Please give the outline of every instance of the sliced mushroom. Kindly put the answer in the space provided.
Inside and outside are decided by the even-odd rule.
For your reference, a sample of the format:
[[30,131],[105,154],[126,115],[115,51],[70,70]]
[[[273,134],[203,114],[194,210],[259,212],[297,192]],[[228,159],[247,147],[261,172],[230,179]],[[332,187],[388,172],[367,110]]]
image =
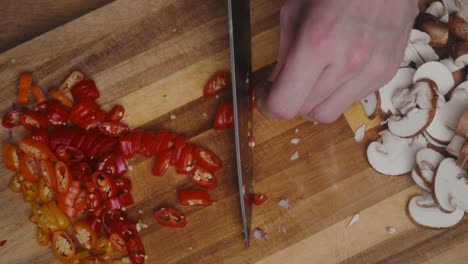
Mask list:
[[468,137],[468,109],[464,111],[463,114],[458,123],[455,131],[457,135],[460,135],[466,137],[464,138]]
[[428,143],[429,143],[434,146],[436,147],[443,148],[448,144],[446,143],[441,143],[437,141],[425,131],[422,133],[425,138],[427,139]]
[[454,79],[454,84],[455,88],[457,86],[464,81],[465,81],[466,76],[466,72],[465,65],[457,65],[451,57],[449,57],[439,61],[450,70],[452,73],[452,75]]
[[453,108],[448,106],[443,97],[439,95],[434,117],[431,123],[427,128],[425,132],[430,136],[431,136],[434,141],[445,146],[449,143],[455,134],[454,129],[452,129],[450,125],[453,118],[450,112]]
[[436,229],[441,229],[453,227],[462,221],[464,215],[464,211],[459,209],[451,213],[445,213],[436,207],[421,206],[417,203],[423,199],[421,196],[414,196],[409,200],[407,207],[407,214],[410,219],[417,225],[427,228]]
[[392,134],[387,130],[380,132],[381,136],[380,141],[374,141],[368,146],[367,153],[367,157],[370,164],[376,171],[386,175],[401,175],[410,172],[414,166],[416,153],[421,149],[427,147],[427,140],[422,136],[418,136],[411,138],[401,138]]
[[466,212],[468,212],[468,179],[466,171],[460,168],[460,174],[457,175],[457,179],[453,184],[451,191],[452,199],[452,203],[458,208],[465,211]]
[[372,119],[376,117],[380,108],[380,96],[378,92],[374,92],[365,98],[360,101],[361,104],[364,110],[364,111],[369,119]]
[[464,66],[468,65],[468,43],[459,41],[455,41],[451,46],[450,49],[450,53],[451,55],[454,59],[454,63],[459,66]]
[[392,97],[396,90],[402,87],[410,87],[412,84],[413,76],[417,70],[410,68],[400,68],[389,82],[383,86],[378,90],[380,101],[380,114],[385,118],[390,115],[397,114],[397,112],[392,102]]
[[[428,82],[422,81],[417,83],[409,93],[403,95],[404,99],[392,100],[396,103],[395,107],[404,115],[400,116],[391,116],[388,120],[388,128],[390,132],[400,137],[412,137],[423,132],[431,123],[435,113],[434,111],[437,98],[435,92],[431,86],[436,86],[430,81]],[[405,98],[408,98],[405,103]]]
[[[416,20],[416,28],[422,31],[427,33],[431,38],[430,45],[435,48],[443,48],[447,46],[448,39],[449,35],[449,24],[441,20],[437,17],[429,13],[420,13]],[[448,12],[447,15],[448,17]]]
[[457,178],[461,173],[465,173],[464,170],[457,166],[456,161],[452,158],[446,158],[440,163],[434,178],[432,187],[434,200],[440,209],[445,212],[452,212],[456,210],[456,206],[453,202],[452,192],[454,185],[458,184]]
[[435,50],[430,46],[431,37],[426,33],[422,31],[416,29],[412,29],[410,35],[403,59],[403,66],[409,66],[410,62],[414,62],[417,68],[426,62],[433,61],[438,61],[439,57]]
[[434,175],[436,170],[441,162],[445,157],[435,150],[429,148],[425,148],[418,151],[416,155],[416,162],[415,169],[419,176],[428,184],[432,184]]
[[440,21],[446,23],[448,23],[449,17],[448,11],[446,9],[444,3],[438,1],[432,2],[424,12],[430,14],[435,17]]
[[456,37],[464,41],[468,41],[468,21],[463,18],[460,14],[461,13],[457,13],[450,16],[448,26],[449,24],[449,29],[450,33],[454,35]]
[[444,3],[445,7],[449,14],[449,15],[459,11],[459,1],[461,0],[443,0],[442,2]]
[[465,170],[468,170],[468,142],[465,142],[459,154],[457,161],[457,166]]
[[421,176],[417,173],[415,169],[414,168],[411,172],[411,176],[415,183],[421,188],[426,191],[431,191],[431,186],[421,178],[423,177]]
[[452,139],[450,143],[446,146],[446,150],[451,156],[458,157],[461,151],[466,140],[463,136],[457,135],[455,135]]
[[438,92],[443,95],[447,94],[454,86],[454,79],[452,74],[450,70],[440,62],[431,61],[433,62],[428,62],[424,64],[420,67],[417,70],[414,74],[413,78],[413,82],[415,83],[422,80],[427,79],[434,81],[436,83]]

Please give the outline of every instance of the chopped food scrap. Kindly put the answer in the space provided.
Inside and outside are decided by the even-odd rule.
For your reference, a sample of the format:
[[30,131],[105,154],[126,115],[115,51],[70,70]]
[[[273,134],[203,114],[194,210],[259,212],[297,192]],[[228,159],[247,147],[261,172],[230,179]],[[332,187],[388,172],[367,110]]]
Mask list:
[[364,124],[358,128],[355,132],[354,138],[356,141],[357,142],[361,142],[364,138],[366,130],[366,124]]
[[387,232],[387,233],[392,234],[396,232],[396,228],[392,226],[389,226],[386,228]]
[[254,229],[253,234],[252,234],[255,239],[258,240],[268,240],[269,238],[268,234],[262,229],[257,227],[257,228]]
[[295,152],[294,153],[290,158],[291,161],[296,160],[299,158],[299,154],[297,151]]
[[279,206],[285,209],[290,209],[291,207],[288,199],[282,199],[278,201],[277,204]]
[[298,144],[300,141],[300,139],[298,138],[294,138],[292,139],[291,139],[290,143],[296,145],[294,144]]
[[360,216],[359,213],[356,213],[350,220],[347,226],[348,227],[349,227],[355,224],[360,220]]

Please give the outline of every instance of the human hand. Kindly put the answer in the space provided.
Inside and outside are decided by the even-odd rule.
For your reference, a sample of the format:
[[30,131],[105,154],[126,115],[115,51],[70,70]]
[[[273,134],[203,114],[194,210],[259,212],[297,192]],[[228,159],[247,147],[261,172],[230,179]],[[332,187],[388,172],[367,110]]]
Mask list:
[[400,64],[417,11],[417,0],[354,0],[350,1],[336,0],[286,0],[280,14],[280,44],[277,64],[268,82],[258,86],[256,91],[258,108],[265,115],[274,118],[289,119],[299,114],[307,120],[328,123],[335,121],[352,103],[365,97],[390,80]]

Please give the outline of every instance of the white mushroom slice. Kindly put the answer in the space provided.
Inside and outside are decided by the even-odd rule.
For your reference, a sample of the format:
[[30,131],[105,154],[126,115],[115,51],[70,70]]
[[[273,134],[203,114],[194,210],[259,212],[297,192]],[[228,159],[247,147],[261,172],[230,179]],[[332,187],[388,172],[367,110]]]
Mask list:
[[431,191],[431,186],[422,179],[422,176],[421,176],[417,173],[415,169],[414,168],[411,172],[411,176],[415,183],[421,188],[426,191]]
[[392,115],[397,113],[397,112],[391,101],[393,95],[397,89],[404,87],[408,87],[412,85],[413,76],[417,70],[410,68],[400,68],[389,82],[380,88],[378,91],[380,99],[380,110],[383,115]]
[[466,77],[465,62],[461,60],[461,64],[456,64],[452,57],[449,57],[439,61],[441,63],[447,67],[452,73],[452,75],[454,79],[454,86],[457,86],[464,81]]
[[412,138],[401,138],[394,135],[387,130],[382,132],[381,142],[377,141],[372,142],[368,147],[367,152],[367,157],[370,164],[376,171],[386,175],[401,175],[410,172],[414,166],[416,153],[421,149],[427,147],[427,142],[425,138],[421,136],[419,136]]
[[[408,67],[411,63],[411,62],[415,62],[416,67],[420,67],[421,65],[425,63],[425,62],[421,57],[412,43],[408,42],[408,43],[405,49],[403,59],[401,63],[400,64],[400,68]],[[430,47],[428,44],[424,43],[424,45],[426,45]],[[438,55],[437,57],[436,61],[437,59],[438,61]]]
[[421,207],[427,207],[425,208],[432,207],[436,207],[436,205],[433,199],[432,195],[432,191],[428,191],[422,190],[421,196],[418,196],[416,199],[416,203]]
[[438,1],[434,1],[436,2],[432,2],[426,10],[425,13],[428,13],[439,19],[439,21],[441,21],[445,23],[448,23],[449,17],[448,11],[446,9],[443,3]]
[[436,173],[434,177],[433,184],[433,196],[434,200],[440,209],[445,212],[453,212],[456,208],[456,207],[452,200],[453,199],[452,192],[454,184],[457,184],[458,182],[457,178],[460,173],[465,173],[463,169],[462,169],[456,165],[456,161],[452,158],[446,158],[440,163]]
[[457,65],[454,61],[452,57],[448,57],[448,58],[443,59],[439,61],[442,64],[448,68],[452,73],[460,70],[464,68],[464,65]]
[[466,140],[465,139],[464,137],[459,135],[455,135],[452,139],[450,143],[445,148],[447,152],[451,155],[455,157],[458,157]]
[[418,42],[422,42],[427,44],[431,41],[431,37],[426,33],[417,29],[411,29],[410,35],[409,38],[409,42],[414,43]]
[[[390,132],[400,137],[412,137],[421,133],[430,125],[435,113],[434,108],[435,108],[436,96],[434,91],[428,82],[418,82],[412,90],[407,94],[405,94],[403,99],[394,106],[402,112],[403,116],[391,116],[388,120],[388,128]],[[407,109],[409,105],[411,110]],[[406,103],[404,102],[406,97]],[[405,109],[402,111],[399,109]]]
[[377,114],[379,109],[380,109],[380,97],[378,92],[374,92],[365,98],[360,101],[361,104],[366,114],[369,119],[373,119]]
[[447,106],[447,104],[442,96],[439,96],[437,105],[434,117],[430,125],[427,127],[426,132],[429,136],[431,136],[434,141],[445,146],[450,142],[453,137],[455,133],[453,128],[451,127],[453,122],[453,116],[451,112],[454,107],[450,106]]
[[454,79],[452,74],[448,68],[439,62],[432,61],[424,64],[420,67],[417,70],[414,74],[413,78],[413,82],[415,83],[422,80],[427,79],[431,80],[435,82],[437,86],[438,92],[443,95],[447,94],[451,90],[454,85]]
[[445,0],[441,1],[443,2],[446,9],[449,14],[452,14],[458,11],[459,10],[458,6],[459,2],[459,0]]
[[419,176],[421,176],[424,181],[429,184],[432,184],[434,175],[436,170],[440,163],[445,157],[438,152],[429,148],[425,148],[418,151],[416,155],[416,165],[415,169]]
[[451,213],[445,213],[436,207],[423,207],[418,205],[417,201],[421,199],[421,196],[414,196],[409,200],[407,207],[407,213],[409,218],[417,225],[428,228],[435,229],[440,229],[449,228],[454,226],[460,222],[463,218],[464,214],[464,210],[456,210]]
[[459,121],[455,130],[456,134],[463,136],[468,138],[468,109],[466,110],[465,110],[462,116]]
[[430,144],[436,147],[444,147],[448,144],[443,144],[438,142],[428,134],[427,133],[425,130],[423,133],[423,135],[427,140]]
[[427,62],[434,61],[438,61],[439,57],[433,48],[428,44],[421,42],[415,42],[417,43],[412,43],[413,46],[416,51],[421,58],[423,62],[424,63],[419,64],[415,62],[415,63],[418,68],[423,64]]

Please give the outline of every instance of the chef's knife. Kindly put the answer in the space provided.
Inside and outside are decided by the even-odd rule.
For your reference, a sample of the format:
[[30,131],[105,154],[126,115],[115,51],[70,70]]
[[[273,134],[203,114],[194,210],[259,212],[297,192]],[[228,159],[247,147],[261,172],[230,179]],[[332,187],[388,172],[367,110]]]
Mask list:
[[249,0],[228,0],[229,25],[230,37],[230,51],[232,84],[235,138],[236,158],[241,212],[245,246],[249,247],[250,230],[252,209],[251,207],[252,187],[253,161],[252,150],[249,146],[249,139],[252,135],[252,103],[250,99],[250,91],[251,61],[250,5]]

